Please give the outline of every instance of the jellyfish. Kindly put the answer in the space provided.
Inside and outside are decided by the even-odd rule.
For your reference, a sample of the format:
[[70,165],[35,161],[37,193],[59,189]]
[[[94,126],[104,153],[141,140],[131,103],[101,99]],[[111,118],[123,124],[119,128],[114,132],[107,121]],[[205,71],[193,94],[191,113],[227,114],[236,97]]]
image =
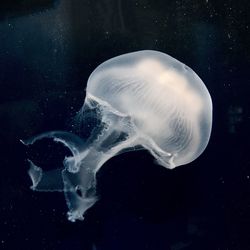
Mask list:
[[[205,149],[209,141],[212,125],[212,103],[210,95],[204,83],[192,69],[167,54],[158,51],[144,50],[121,55],[110,59],[97,67],[88,78],[85,101],[77,115],[81,130],[80,134],[63,131],[54,131],[41,134],[22,142],[27,146],[39,140],[49,138],[66,146],[72,154],[64,159],[62,168],[46,171],[29,160],[30,164],[29,172],[32,182],[32,189],[38,191],[60,191],[64,192],[66,202],[69,210],[67,214],[70,221],[80,220],[84,219],[85,212],[97,202],[98,198],[96,187],[96,175],[103,164],[116,155],[133,150],[146,150],[152,154],[158,164],[168,169],[187,164],[195,160]],[[84,137],[84,132],[88,130],[88,116],[96,118],[96,126],[91,129],[88,135]]]

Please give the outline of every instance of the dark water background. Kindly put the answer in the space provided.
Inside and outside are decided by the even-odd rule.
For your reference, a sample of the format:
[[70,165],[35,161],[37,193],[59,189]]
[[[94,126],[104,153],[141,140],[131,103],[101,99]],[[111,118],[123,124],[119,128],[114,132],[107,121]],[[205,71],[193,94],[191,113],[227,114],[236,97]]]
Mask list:
[[[249,140],[250,114],[249,110],[250,36],[250,2],[246,0],[210,1],[181,0],[175,1],[153,0],[101,0],[97,1],[83,0],[25,0],[7,1],[2,0],[0,4],[0,157],[0,249],[49,249],[83,250],[93,249],[93,243],[98,250],[250,250],[250,145]],[[121,155],[112,159],[104,165],[98,176],[99,202],[88,212],[84,222],[69,223],[66,219],[66,207],[63,194],[55,193],[35,193],[29,189],[31,182],[27,174],[28,164],[26,160],[28,151],[18,140],[49,130],[69,130],[71,120],[83,104],[87,79],[91,72],[102,62],[117,55],[143,49],[154,49],[167,53],[191,67],[204,81],[212,96],[214,108],[214,123],[210,144],[202,156],[191,164],[170,171],[154,164],[152,157],[146,152],[137,152]],[[34,149],[37,159],[44,165],[58,166],[67,152],[60,146],[46,143]]]

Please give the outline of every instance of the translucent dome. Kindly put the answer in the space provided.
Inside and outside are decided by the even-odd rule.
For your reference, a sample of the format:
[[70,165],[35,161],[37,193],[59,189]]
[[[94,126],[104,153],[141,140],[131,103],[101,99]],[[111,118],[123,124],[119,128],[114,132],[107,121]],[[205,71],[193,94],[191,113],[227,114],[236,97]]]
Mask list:
[[204,84],[194,71],[185,65],[168,55],[160,52],[146,50],[122,55],[111,59],[105,62],[98,67],[93,72],[89,78],[87,85],[87,93],[105,102],[118,111],[131,117],[136,126],[138,135],[149,138],[155,145],[165,152],[169,153],[173,156],[172,161],[175,166],[186,164],[197,158],[204,150],[209,140],[212,126],[212,103],[209,93]]

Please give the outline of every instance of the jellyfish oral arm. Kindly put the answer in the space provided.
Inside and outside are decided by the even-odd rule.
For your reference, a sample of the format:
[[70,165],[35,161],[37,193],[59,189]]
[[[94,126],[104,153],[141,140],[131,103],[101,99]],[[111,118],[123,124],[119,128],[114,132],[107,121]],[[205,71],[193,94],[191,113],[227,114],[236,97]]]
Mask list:
[[[137,142],[136,138],[129,138],[118,145],[111,148],[107,151],[103,151],[99,147],[103,141],[99,139],[100,144],[94,145],[89,147],[88,153],[78,157],[81,164],[75,163],[68,165],[69,161],[65,165],[65,170],[63,170],[63,175],[76,175],[78,179],[78,182],[73,184],[70,180],[70,178],[64,178],[64,187],[70,187],[69,190],[65,194],[66,199],[68,207],[69,207],[68,218],[70,221],[74,221],[77,219],[83,219],[86,211],[88,209],[94,205],[98,199],[96,192],[96,175],[98,171],[103,165],[103,164],[123,150],[124,148],[128,148],[127,146],[135,145],[136,147]],[[117,142],[115,137],[105,138],[105,140],[109,140],[110,144]],[[76,164],[80,166],[75,173],[74,164]],[[79,190],[82,191],[80,195],[76,192]],[[71,173],[72,169],[74,169],[74,173]]]
[[[105,162],[126,148],[135,147],[138,143],[138,138],[129,131],[130,126],[127,126],[128,129],[122,127],[124,117],[118,116],[117,114],[109,113],[110,121],[108,126],[103,126],[98,133],[99,134],[96,139],[92,140],[91,138],[85,142],[79,137],[71,133],[60,131],[45,133],[32,138],[26,141],[21,141],[26,145],[30,145],[45,138],[52,138],[56,143],[61,143],[65,146],[72,152],[72,156],[66,157],[63,162],[64,168],[47,171],[43,171],[40,167],[35,165],[32,161],[29,160],[30,164],[29,174],[32,181],[31,189],[37,191],[64,191],[66,202],[69,208],[68,217],[69,221],[74,221],[77,219],[82,220],[87,209],[94,205],[98,199],[96,192],[96,174]],[[124,131],[128,133],[125,137],[120,138]]]

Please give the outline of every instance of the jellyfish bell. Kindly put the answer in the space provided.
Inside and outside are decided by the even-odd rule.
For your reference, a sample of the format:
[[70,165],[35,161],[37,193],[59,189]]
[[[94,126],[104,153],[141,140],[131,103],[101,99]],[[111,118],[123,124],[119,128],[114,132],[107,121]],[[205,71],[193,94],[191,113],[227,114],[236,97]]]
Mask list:
[[[175,59],[163,53],[154,51],[140,51],[119,56],[103,63],[91,74],[87,84],[87,94],[99,99],[108,104],[116,110],[130,117],[136,130],[136,134],[139,140],[144,141],[144,147],[149,144],[161,153],[167,153],[173,156],[172,164],[166,163],[166,167],[172,167],[186,164],[194,160],[202,153],[206,146],[210,137],[212,120],[212,104],[210,96],[202,80],[189,68]],[[151,141],[147,142],[146,138]]]
[[[160,165],[170,169],[192,162],[203,152],[209,142],[212,124],[212,102],[208,91],[203,82],[192,69],[168,55],[157,51],[149,51],[145,50],[126,54],[111,59],[103,63],[95,69],[88,79],[84,104],[78,115],[80,124],[85,124],[82,129],[88,125],[86,121],[86,113],[91,114],[99,119],[99,124],[91,132],[89,138],[85,139],[71,133],[58,131],[45,133],[24,142],[26,146],[46,137],[52,138],[56,141],[62,143],[71,150],[72,156],[64,158],[64,168],[45,172],[30,161],[31,167],[29,171],[33,184],[32,188],[41,191],[64,191],[69,210],[68,215],[69,220],[83,219],[84,212],[98,200],[95,189],[96,183],[96,173],[105,162],[116,155],[130,150],[145,149],[149,151]],[[52,174],[61,177],[61,184],[57,178],[51,178]],[[64,188],[58,188],[59,184]]]

